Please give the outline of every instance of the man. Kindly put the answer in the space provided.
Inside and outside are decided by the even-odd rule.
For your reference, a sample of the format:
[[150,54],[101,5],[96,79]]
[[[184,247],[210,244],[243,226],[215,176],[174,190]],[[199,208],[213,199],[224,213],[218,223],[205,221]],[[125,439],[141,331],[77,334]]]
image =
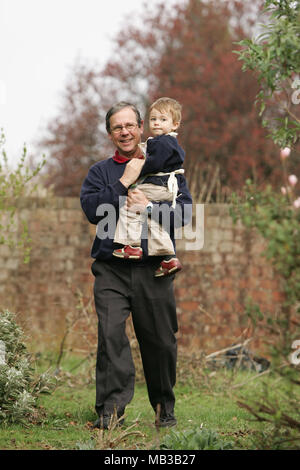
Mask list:
[[[161,257],[148,257],[146,237],[142,240],[143,258],[138,261],[116,259],[112,254],[115,247],[113,242],[114,230],[103,231],[111,224],[115,228],[116,222],[110,214],[118,216],[120,202],[126,197],[127,210],[145,212],[161,223],[166,223],[162,216],[162,204],[170,207],[171,203],[155,203],[149,200],[138,188],[128,191],[129,187],[136,181],[144,164],[139,147],[143,130],[143,122],[139,112],[133,104],[121,102],[111,108],[106,115],[106,127],[109,138],[116,148],[115,155],[92,166],[83,184],[80,197],[82,208],[91,223],[99,225],[91,255],[95,260],[92,266],[92,271],[95,277],[94,291],[95,303],[98,319],[98,346],[96,368],[96,411],[99,417],[93,426],[108,429],[112,415],[116,412],[119,419],[124,415],[126,405],[131,401],[134,391],[135,368],[132,360],[129,342],[125,332],[126,320],[131,313],[136,336],[139,344],[150,403],[155,413],[159,414],[158,426],[172,426],[176,424],[174,413],[175,396],[173,390],[176,379],[176,366],[177,346],[175,334],[177,330],[176,308],[173,287],[174,276],[156,279],[154,274],[161,261]],[[174,228],[190,221],[192,200],[183,176],[179,174],[178,181],[179,186],[176,209],[171,211],[168,223],[171,237],[174,243]]]

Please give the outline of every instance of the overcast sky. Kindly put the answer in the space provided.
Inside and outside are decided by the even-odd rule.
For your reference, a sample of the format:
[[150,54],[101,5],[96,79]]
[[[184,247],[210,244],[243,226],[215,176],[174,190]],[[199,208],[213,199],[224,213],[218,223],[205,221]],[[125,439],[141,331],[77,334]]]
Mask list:
[[[88,62],[104,63],[112,51],[111,40],[124,24],[124,18],[129,14],[135,15],[141,11],[143,4],[142,0],[6,0],[0,0],[0,128],[4,128],[6,139],[6,146],[9,162],[14,162],[19,159],[24,142],[27,146],[29,151],[34,149],[33,141],[38,138],[39,130],[44,128],[49,119],[56,114],[61,91],[62,93],[70,68],[79,57]],[[173,4],[176,0],[164,0],[168,4]],[[150,0],[153,5],[158,0]]]

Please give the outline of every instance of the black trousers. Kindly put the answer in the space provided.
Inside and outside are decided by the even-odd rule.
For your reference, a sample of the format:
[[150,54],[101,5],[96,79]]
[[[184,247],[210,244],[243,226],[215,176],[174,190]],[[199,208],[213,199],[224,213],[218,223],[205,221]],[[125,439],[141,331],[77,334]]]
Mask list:
[[154,278],[154,272],[160,262],[151,262],[142,266],[134,262],[119,260],[108,262],[96,260],[91,267],[95,278],[94,291],[96,312],[98,316],[98,344],[96,368],[96,410],[98,415],[111,413],[116,409],[119,416],[123,415],[126,406],[132,399],[134,393],[135,371],[129,342],[125,330],[126,320],[131,313],[134,327],[140,350],[150,403],[155,411],[158,402],[166,412],[173,412],[175,400],[173,389],[176,379],[177,342],[175,335],[178,329],[177,325],[176,308],[173,287],[174,276],[163,278]]

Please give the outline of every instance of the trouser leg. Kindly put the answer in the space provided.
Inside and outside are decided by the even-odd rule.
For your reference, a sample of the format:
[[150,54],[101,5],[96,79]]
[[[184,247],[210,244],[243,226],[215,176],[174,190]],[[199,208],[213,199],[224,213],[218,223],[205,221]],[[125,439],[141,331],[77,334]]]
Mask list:
[[128,299],[128,291],[127,278],[120,269],[117,276],[114,269],[110,267],[108,263],[95,262],[92,269],[95,276],[94,294],[95,298],[95,304],[98,317],[98,345],[96,367],[96,410],[99,416],[102,414],[110,414],[116,409],[119,416],[123,414],[126,406],[132,399],[134,391],[135,370],[131,354],[130,345],[125,330],[126,320],[130,313],[130,307]]
[[[169,230],[164,229],[163,226],[150,217],[148,220],[148,255],[151,256],[174,255],[175,253],[173,244],[169,234]],[[172,193],[170,193],[166,187],[156,185],[149,183],[139,184],[138,189],[143,192],[146,197],[151,201],[172,201],[173,197]],[[169,206],[166,206],[164,211],[162,208],[162,217],[166,219],[167,227],[170,220]]]
[[152,219],[148,219],[148,255],[151,256],[174,255],[175,253],[173,244],[171,239],[167,231],[163,228],[161,224]]
[[95,303],[99,321],[99,333],[96,372],[96,409],[98,414],[105,413],[111,413],[115,406],[121,415],[127,404],[131,401],[134,391],[134,368],[129,343],[125,331],[125,322],[131,310],[133,323],[140,348],[147,388],[150,402],[153,408],[159,403],[166,412],[172,412],[174,408],[175,398],[173,390],[176,380],[176,369],[177,347],[176,338],[177,326],[176,309],[173,288],[173,277],[156,279],[153,274],[159,263],[159,259],[156,265],[139,266],[133,263],[120,263],[113,265],[109,263],[95,262],[93,266],[93,272],[95,276]]
[[177,325],[176,308],[173,287],[173,277],[168,277],[158,280],[153,277],[153,267],[148,267],[142,268],[136,267],[134,271],[134,293],[132,303],[132,318],[137,338],[139,343],[150,403],[155,410],[158,402],[166,412],[173,412],[174,409],[175,399],[173,388],[176,381],[177,342],[175,335],[178,329]]
[[119,244],[137,246],[141,246],[141,241],[142,225],[146,217],[143,214],[127,211],[124,205],[120,210],[120,216],[118,220],[115,233],[114,242]]

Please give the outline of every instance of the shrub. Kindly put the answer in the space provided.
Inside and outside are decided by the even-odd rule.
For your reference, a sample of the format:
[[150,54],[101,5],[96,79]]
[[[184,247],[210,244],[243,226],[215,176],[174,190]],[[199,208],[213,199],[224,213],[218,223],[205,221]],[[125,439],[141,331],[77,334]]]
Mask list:
[[37,414],[36,401],[39,394],[43,392],[49,392],[52,385],[50,378],[47,374],[42,374],[36,377],[24,342],[25,338],[22,329],[16,322],[15,315],[7,310],[0,313],[0,344],[1,348],[0,367],[0,423],[25,423],[32,419]]

